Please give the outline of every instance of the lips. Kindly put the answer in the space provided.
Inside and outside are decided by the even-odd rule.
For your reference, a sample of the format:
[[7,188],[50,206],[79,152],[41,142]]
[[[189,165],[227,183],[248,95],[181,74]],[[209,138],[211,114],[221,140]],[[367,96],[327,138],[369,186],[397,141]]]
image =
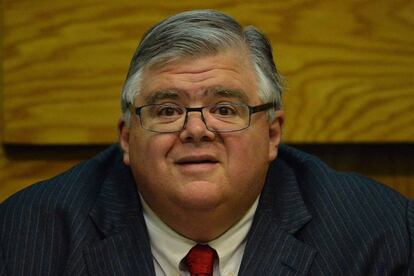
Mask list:
[[194,155],[190,156],[187,156],[179,158],[176,162],[176,164],[183,165],[190,165],[195,164],[193,165],[202,164],[214,164],[220,162],[214,156],[208,155]]

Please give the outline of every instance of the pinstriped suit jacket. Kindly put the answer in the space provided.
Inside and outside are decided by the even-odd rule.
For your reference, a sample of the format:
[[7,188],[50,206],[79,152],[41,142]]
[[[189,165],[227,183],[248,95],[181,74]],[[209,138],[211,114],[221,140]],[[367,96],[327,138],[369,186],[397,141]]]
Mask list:
[[[238,275],[414,275],[413,265],[414,229],[414,204],[397,193],[366,178],[357,175],[334,172],[315,157],[282,145],[277,161],[271,164],[253,224],[247,238],[247,243],[240,270]],[[128,168],[122,164],[121,154],[117,146],[113,146],[96,157],[77,166],[57,177],[32,186],[16,194],[3,203],[0,208],[0,275],[155,275],[148,236],[134,181]]]

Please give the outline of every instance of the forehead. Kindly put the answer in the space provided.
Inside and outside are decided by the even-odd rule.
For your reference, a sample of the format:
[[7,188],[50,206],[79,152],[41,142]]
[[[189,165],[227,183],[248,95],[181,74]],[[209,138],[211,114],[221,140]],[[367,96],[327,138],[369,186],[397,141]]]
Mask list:
[[245,101],[255,100],[257,97],[257,84],[254,70],[248,55],[241,51],[233,51],[227,50],[227,51],[211,55],[181,58],[168,63],[158,64],[145,70],[142,76],[139,94],[139,99],[147,101],[157,99],[159,95],[169,95],[180,98],[192,100],[215,96],[235,96]]

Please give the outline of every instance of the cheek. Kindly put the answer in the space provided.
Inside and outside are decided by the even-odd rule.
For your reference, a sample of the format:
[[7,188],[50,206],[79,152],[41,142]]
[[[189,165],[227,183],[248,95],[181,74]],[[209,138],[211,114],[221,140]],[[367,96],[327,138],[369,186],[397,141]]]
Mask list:
[[228,171],[233,171],[237,174],[241,175],[245,175],[257,170],[257,169],[268,165],[268,145],[269,141],[264,137],[259,135],[251,134],[250,135],[234,137],[228,137],[226,148],[230,168],[232,168]]
[[166,157],[176,141],[176,137],[172,135],[151,135],[139,133],[134,135],[132,140],[130,144],[130,152],[131,166],[133,170],[141,170],[135,172],[141,174],[148,170],[153,170],[165,164]]

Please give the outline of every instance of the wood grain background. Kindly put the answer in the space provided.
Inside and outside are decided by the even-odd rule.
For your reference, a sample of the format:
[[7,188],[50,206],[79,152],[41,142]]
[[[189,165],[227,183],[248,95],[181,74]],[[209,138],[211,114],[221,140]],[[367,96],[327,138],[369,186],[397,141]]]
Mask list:
[[222,1],[158,1],[38,0],[2,0],[0,9],[2,18],[1,35],[1,124],[3,146],[0,150],[0,200],[29,184],[51,176],[90,156],[117,140],[116,123],[120,113],[118,100],[130,59],[144,31],[163,18],[181,11],[197,8],[214,8],[232,15],[244,25],[256,25],[271,38],[276,64],[286,79],[285,107],[286,115],[284,140],[319,156],[335,168],[360,172],[385,183],[410,197],[414,197],[414,0],[359,0],[341,1],[337,0],[243,1],[232,0]]
[[162,18],[180,11],[195,8],[216,8],[232,15],[245,25],[255,25],[268,35],[274,46],[276,63],[287,80],[285,99],[286,120],[285,139],[290,142],[301,143],[364,142],[414,142],[414,13],[414,1],[377,0],[361,1],[189,1],[89,1],[82,0],[60,1],[45,0],[37,1],[3,1],[4,29],[3,93],[4,97],[4,142],[19,144],[106,144],[116,140],[115,124],[119,115],[118,98],[131,56],[143,32]]

